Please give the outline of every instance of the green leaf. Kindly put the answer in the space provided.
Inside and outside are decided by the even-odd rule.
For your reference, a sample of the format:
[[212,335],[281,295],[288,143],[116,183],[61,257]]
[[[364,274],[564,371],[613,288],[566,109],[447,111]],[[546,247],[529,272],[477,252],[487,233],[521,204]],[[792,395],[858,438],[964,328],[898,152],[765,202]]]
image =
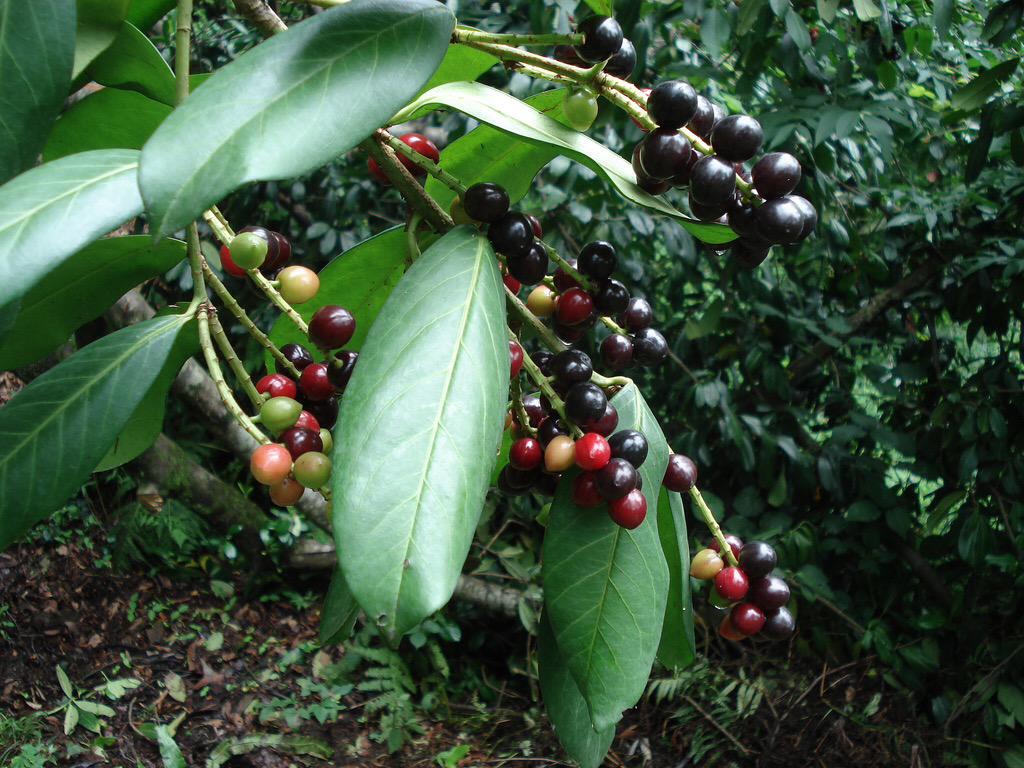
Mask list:
[[172,10],[176,5],[176,0],[132,0],[130,8],[127,15],[126,20],[141,30],[147,31]]
[[1020,60],[1019,57],[1002,62],[988,69],[978,75],[952,96],[951,103],[952,107],[957,110],[974,110],[980,108],[1014,72]]
[[72,77],[77,78],[93,60],[113,43],[120,30],[127,13],[130,0],[77,0],[77,24]]
[[[405,270],[408,250],[404,228],[395,227],[366,240],[333,259],[319,272],[320,288],[314,299],[295,308],[307,322],[318,308],[327,305],[346,306],[356,319],[356,331],[346,348],[355,351],[360,350],[369,330],[392,290],[400,281]],[[308,339],[287,317],[279,316],[269,334],[272,341],[279,347],[287,343],[308,344]],[[268,354],[266,358],[267,370],[274,370],[274,358]]]
[[75,702],[75,706],[80,710],[101,717],[114,717],[116,712],[111,708],[105,704],[82,700]]
[[[443,149],[440,162],[444,168],[462,181],[467,187],[478,182],[487,181],[501,184],[509,194],[511,202],[515,203],[527,194],[537,173],[560,153],[556,146],[521,141],[518,137],[486,124],[481,124]],[[568,125],[563,113],[564,89],[554,89],[535,94],[525,100],[530,106],[564,125]],[[426,190],[443,208],[448,209],[456,193],[433,177],[428,177]]]
[[586,4],[595,14],[609,16],[613,16],[613,4],[612,0],[585,0]]
[[155,729],[156,736],[162,763],[164,768],[187,768],[187,764],[180,750],[168,728],[164,725],[157,725]]
[[736,31],[738,35],[745,35],[752,29],[760,16],[765,0],[747,0],[742,4],[738,15]]
[[134,92],[107,88],[90,95],[76,103],[59,118],[43,151],[43,162],[50,162],[59,158],[83,152],[108,149],[140,149],[159,126],[172,112],[172,108]]
[[785,18],[785,26],[787,31],[799,50],[804,51],[810,50],[812,43],[811,37],[806,25],[800,15],[795,10],[791,9],[787,11]]
[[134,90],[154,100],[173,107],[176,100],[174,74],[170,67],[147,37],[131,23],[124,22],[113,43],[88,67],[88,77],[102,85]]
[[78,724],[79,720],[79,711],[73,704],[69,704],[66,709],[63,726],[65,735],[69,735],[74,731]]
[[56,669],[56,675],[61,689],[67,698],[73,698],[73,688],[70,680],[68,676],[61,666],[58,665]]
[[666,610],[657,656],[658,660],[666,667],[680,669],[690,666],[696,659],[694,622],[689,573],[690,559],[687,530],[681,494],[667,491],[663,486],[660,491],[658,503],[658,532],[662,548],[669,570],[669,585]]
[[[615,525],[603,509],[583,509],[572,504],[570,474],[563,478],[552,506],[543,546],[543,576],[546,610],[561,653],[587,704],[594,727],[600,731],[619,721],[623,710],[634,705],[643,693],[660,640],[669,584],[669,570],[662,552],[657,525],[658,494],[668,458],[667,449],[651,450],[640,470],[649,513],[644,523],[632,531]],[[612,398],[619,414],[619,429],[639,429],[653,444],[664,446],[664,437],[635,385],[629,385]]]
[[51,271],[56,269],[81,248],[139,213],[142,207],[136,182],[138,152],[127,150],[104,150],[74,155],[30,170],[0,187],[0,286],[4,287],[0,300],[0,344],[13,323],[18,306],[23,297]]
[[979,130],[975,140],[971,143],[968,154],[964,177],[966,182],[970,183],[977,179],[984,168],[987,161],[990,148],[994,138],[995,104],[987,104],[983,108],[979,125]]
[[731,35],[731,25],[728,15],[721,10],[711,7],[703,15],[700,26],[700,35],[702,43],[708,51],[712,58],[716,59],[720,58]]
[[881,17],[881,9],[871,0],[854,0],[854,8],[857,18],[864,23]]
[[876,75],[880,84],[885,88],[890,90],[896,87],[898,76],[898,70],[895,64],[887,59],[879,63],[876,67]]
[[339,568],[335,568],[325,599],[321,615],[319,636],[321,645],[328,645],[345,641],[350,637],[359,613],[359,606],[348,587]]
[[955,8],[955,0],[933,0],[933,23],[936,33],[940,39],[944,39],[948,33]]
[[835,19],[839,4],[838,0],[817,0],[817,9],[820,21],[827,24],[832,23]]
[[417,93],[437,68],[447,50],[454,19],[449,9],[433,0],[375,0],[345,4],[314,16],[250,50],[219,70],[166,120],[144,147],[139,178],[154,234],[163,237],[186,225],[212,204],[246,182],[288,178],[308,173],[358,144]]
[[0,0],[0,185],[33,165],[64,102],[70,85],[74,48],[75,9],[73,0]]
[[537,655],[539,679],[545,710],[559,739],[567,754],[583,768],[599,768],[614,738],[615,726],[611,725],[597,732],[591,723],[586,703],[559,650],[546,615],[540,620]]
[[458,81],[474,81],[500,61],[497,58],[486,52],[458,44],[450,44],[440,65],[425,86],[421,89],[420,93],[449,82]]
[[963,524],[958,541],[958,551],[962,559],[974,567],[980,567],[984,562],[986,557],[993,549],[995,542],[995,536],[988,519],[975,509]]
[[423,253],[392,292],[371,329],[342,402],[335,451],[333,521],[339,559],[348,587],[371,620],[395,634],[406,632],[449,601],[472,540],[503,431],[509,372],[504,292],[496,259],[487,240],[471,227],[457,227]]
[[589,167],[612,184],[626,199],[679,220],[690,233],[708,243],[723,243],[736,239],[731,230],[721,225],[700,223],[685,216],[666,202],[643,191],[635,184],[635,175],[629,162],[589,137],[563,125],[509,94],[478,83],[456,82],[443,85],[426,92],[404,109],[396,119],[407,120],[423,116],[439,106],[454,108],[478,120],[528,142],[557,147],[560,153]]
[[187,256],[185,242],[170,239],[155,245],[150,236],[140,235],[99,240],[71,256],[60,269],[47,274],[24,298],[9,338],[0,350],[0,370],[12,370],[45,356],[64,343],[77,328],[100,315],[115,301],[132,287],[167,271]]
[[125,328],[92,343],[35,380],[0,409],[0,548],[6,547],[78,489],[116,439],[136,407],[148,393],[190,317],[186,316],[167,316]]

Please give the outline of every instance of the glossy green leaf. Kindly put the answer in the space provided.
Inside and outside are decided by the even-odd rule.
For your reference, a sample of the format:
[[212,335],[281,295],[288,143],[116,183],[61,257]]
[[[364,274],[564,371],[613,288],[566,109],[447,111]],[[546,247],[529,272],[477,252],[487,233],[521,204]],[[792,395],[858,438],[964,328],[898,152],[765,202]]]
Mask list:
[[955,8],[955,0],[933,0],[933,23],[937,36],[941,39],[945,38],[949,30]]
[[150,236],[140,235],[99,240],[76,253],[57,271],[49,273],[24,297],[13,329],[0,350],[0,370],[12,370],[39,359],[63,344],[79,326],[99,316],[115,301],[134,286],[163,273],[186,257],[185,242],[170,239],[155,244]]
[[74,53],[75,9],[73,0],[0,0],[0,185],[33,165],[63,104],[69,90]]
[[176,0],[132,0],[126,20],[142,31],[146,32],[161,19],[176,7]]
[[585,0],[587,5],[595,14],[609,16],[613,16],[613,4],[612,0]]
[[595,728],[600,731],[618,722],[624,709],[633,706],[643,693],[659,643],[669,587],[669,571],[661,547],[657,525],[658,494],[668,457],[663,435],[637,388],[632,383],[612,398],[619,414],[619,429],[636,429],[644,433],[652,445],[647,459],[640,469],[649,511],[646,521],[633,531],[619,527],[610,520],[605,509],[582,509],[571,503],[571,482],[561,482],[552,507],[543,545],[543,577],[546,610],[562,656],[585,699]]
[[108,88],[89,95],[76,103],[59,118],[43,151],[44,162],[83,152],[104,149],[140,149],[159,126],[171,113],[173,108],[134,92]]
[[670,579],[665,617],[657,655],[658,660],[666,667],[680,669],[691,665],[696,657],[693,610],[689,577],[690,556],[683,502],[680,494],[668,491],[662,486],[658,502],[658,530],[662,548],[668,566]]
[[961,110],[974,110],[980,108],[998,89],[1002,83],[1012,76],[1019,63],[1020,58],[1014,58],[1003,62],[982,72],[952,96],[951,103],[954,109]]
[[321,612],[319,636],[321,645],[327,645],[342,642],[348,639],[351,635],[360,611],[359,606],[347,585],[339,568],[335,568],[330,583]]
[[488,241],[471,227],[459,227],[446,234],[422,254],[394,289],[369,333],[342,403],[334,455],[333,527],[342,571],[351,591],[370,619],[395,635],[406,632],[449,601],[474,535],[503,430],[509,373],[504,293],[498,265]]
[[583,768],[599,768],[614,738],[615,730],[614,725],[597,732],[591,723],[586,703],[559,650],[546,615],[542,615],[539,625],[538,647],[537,654],[539,679],[545,710],[559,739],[567,754]]
[[[517,137],[486,124],[481,124],[446,147],[441,154],[441,165],[468,186],[478,182],[489,181],[501,184],[507,191],[513,204],[525,196],[538,172],[559,154],[559,149],[551,145],[524,142]],[[529,106],[567,126],[562,109],[564,89],[554,89],[536,94],[526,99]],[[454,190],[430,176],[427,181],[427,191],[447,210],[455,196]]]
[[[356,330],[346,349],[360,351],[369,330],[391,292],[401,279],[406,267],[408,250],[404,227],[395,227],[366,240],[333,259],[319,272],[320,290],[312,300],[295,308],[307,322],[318,308],[327,305],[338,305],[347,308],[356,319]],[[287,343],[298,343],[308,347],[309,341],[287,317],[279,316],[269,334],[272,341],[279,347]],[[274,369],[274,358],[267,353],[266,359],[268,371]]]
[[72,78],[77,78],[91,62],[112,44],[120,31],[128,10],[131,0],[77,0],[77,24]]
[[251,181],[289,178],[307,173],[355,146],[415,95],[435,71],[446,52],[455,20],[449,9],[433,0],[357,0],[316,15],[264,42],[219,70],[167,119],[144,147],[139,183],[157,236],[164,236],[178,230],[237,187]]
[[509,94],[478,83],[454,82],[430,90],[411,103],[397,118],[403,120],[424,115],[438,107],[450,107],[528,142],[556,147],[560,153],[589,167],[608,181],[628,200],[676,219],[697,238],[711,243],[724,243],[736,238],[726,226],[702,223],[687,217],[663,200],[648,194],[636,185],[634,172],[629,162],[598,142],[585,135],[563,125]]
[[156,101],[173,106],[176,100],[174,74],[170,67],[147,37],[131,23],[124,22],[112,44],[88,66],[88,77],[102,85],[134,90]]
[[855,13],[858,19],[863,22],[873,21],[881,16],[881,9],[875,4],[874,0],[853,0]]
[[421,92],[446,83],[456,81],[474,81],[500,61],[497,58],[486,52],[458,44],[450,44],[441,63]]
[[102,150],[70,156],[25,172],[0,188],[0,341],[13,324],[19,303],[29,290],[84,246],[141,212],[142,206],[136,179],[139,152],[130,150]]
[[0,410],[0,548],[4,548],[53,511],[81,486],[113,443],[140,402],[147,396],[190,318],[183,316],[166,316],[124,328],[85,347],[29,384]]
[[707,9],[702,18],[700,26],[700,34],[702,42],[714,59],[720,58],[731,36],[731,25],[729,16],[723,11],[714,7]]

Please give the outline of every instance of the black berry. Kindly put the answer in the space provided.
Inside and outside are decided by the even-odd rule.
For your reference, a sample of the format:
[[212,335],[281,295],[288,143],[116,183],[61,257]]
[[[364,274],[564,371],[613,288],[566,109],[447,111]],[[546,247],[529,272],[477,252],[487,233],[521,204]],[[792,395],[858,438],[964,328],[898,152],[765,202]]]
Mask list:
[[337,349],[345,345],[353,336],[356,326],[356,321],[350,312],[345,308],[334,305],[328,305],[316,310],[309,323],[308,330],[309,338],[314,344],[322,349]]
[[551,371],[559,382],[566,385],[589,381],[594,370],[591,358],[582,350],[569,349],[556,354],[551,363]]
[[496,183],[482,182],[470,186],[466,191],[463,197],[463,207],[467,215],[478,221],[490,223],[500,220],[508,213],[510,202],[507,191]]
[[512,277],[524,284],[531,285],[541,282],[547,273],[548,261],[547,254],[543,246],[534,240],[525,252],[508,253],[506,257],[507,268]]
[[605,67],[604,72],[621,79],[628,80],[632,78],[637,62],[637,54],[634,44],[628,39],[624,38],[619,49],[609,60]]
[[[306,348],[298,344],[292,343],[287,343],[280,348],[283,355],[295,368],[301,372],[304,368],[314,362],[312,355]],[[288,373],[279,362],[276,366],[278,373]]]
[[748,541],[740,551],[739,562],[740,566],[750,579],[757,579],[768,575],[777,565],[777,555],[773,547],[764,541]]
[[602,496],[609,501],[625,497],[628,493],[636,488],[638,473],[631,463],[624,459],[618,458],[613,458],[596,474],[596,484]]
[[663,335],[658,331],[652,328],[644,328],[634,334],[633,340],[634,354],[634,360],[642,366],[653,366],[661,363],[668,355],[668,345]]
[[358,359],[358,352],[345,350],[338,353],[328,366],[328,375],[335,388],[340,391],[344,391],[348,384]]
[[691,146],[688,140],[674,129],[660,128],[646,135],[640,144],[639,159],[640,166],[646,175],[656,180],[667,180],[685,170],[690,157]]
[[799,163],[793,155],[781,152],[775,152],[764,155],[753,167],[751,174],[752,181],[759,195],[767,200],[782,197],[792,192],[796,187],[801,177],[801,168]]
[[557,417],[553,416],[547,416],[538,428],[537,438],[545,447],[551,440],[560,435],[568,435],[569,431]]
[[639,469],[647,458],[649,448],[647,439],[641,432],[634,430],[622,430],[611,435],[608,441],[611,449],[612,457],[626,460],[635,468]]
[[525,256],[534,244],[534,236],[531,223],[525,215],[517,212],[511,212],[489,225],[488,230],[488,236],[494,249],[508,257],[515,256]]
[[619,334],[611,334],[602,341],[600,348],[602,360],[606,366],[614,371],[623,371],[632,364],[633,354],[633,345],[631,340],[626,336]]
[[761,147],[764,137],[763,131],[758,121],[748,115],[731,115],[721,119],[714,127],[712,134],[712,146],[717,154],[727,160],[734,162],[744,162],[752,158]]
[[765,244],[759,239],[740,238],[732,243],[731,255],[741,267],[748,269],[753,269],[762,264],[769,254],[769,246]]
[[696,483],[698,474],[696,464],[688,457],[681,454],[671,454],[668,463],[663,481],[663,484],[668,490],[681,493],[689,491]]
[[552,375],[550,365],[554,357],[553,353],[546,350],[540,350],[532,355],[534,362],[543,374],[546,376]]
[[629,301],[629,293],[623,283],[614,279],[607,279],[594,297],[594,306],[604,315],[615,315],[625,310]]
[[776,609],[785,605],[790,600],[790,589],[786,582],[778,576],[769,575],[752,581],[748,594],[748,599],[763,610],[767,611]]
[[565,412],[574,422],[581,423],[601,417],[605,412],[608,402],[604,393],[597,385],[587,382],[574,384],[565,395]]
[[768,201],[759,207],[756,212],[757,229],[760,236],[770,243],[783,244],[794,242],[799,238],[804,226],[804,217],[801,207],[788,197],[784,197]]
[[682,127],[694,117],[698,108],[698,96],[693,88],[687,82],[676,80],[659,83],[652,91],[647,100],[647,110],[650,117],[659,127],[674,130]]
[[653,321],[653,311],[649,303],[646,299],[639,297],[634,297],[629,300],[626,308],[623,314],[623,321],[627,329],[631,331],[637,331],[649,327]]
[[688,196],[688,204],[692,213],[697,220],[708,222],[715,221],[723,216],[726,211],[726,206],[718,203],[709,205],[704,204],[694,199],[692,189]]
[[585,245],[579,255],[577,262],[577,268],[583,274],[595,280],[602,281],[610,277],[615,270],[617,263],[616,253],[614,247],[609,242],[597,240]]
[[612,434],[618,425],[618,416],[617,409],[609,402],[608,402],[602,415],[595,419],[589,419],[583,422],[578,425],[586,432],[593,432],[606,437]]
[[711,134],[715,120],[715,114],[713,106],[706,98],[698,95],[696,110],[694,114],[688,122],[687,127],[697,135],[706,140]]
[[706,156],[697,160],[690,172],[690,189],[694,199],[700,203],[707,205],[724,205],[735,192],[736,176],[732,165],[715,156]]
[[813,205],[803,197],[791,195],[788,199],[800,208],[803,216],[803,226],[800,234],[796,240],[801,241],[810,235],[814,230],[817,224],[818,219],[817,212]]
[[538,428],[548,416],[547,409],[542,405],[541,400],[537,395],[528,395],[522,398],[523,407],[528,417],[530,425],[535,428]]
[[756,211],[754,206],[743,203],[739,197],[734,195],[726,205],[726,211],[728,218],[728,224],[740,237],[753,237],[757,235]]
[[766,619],[761,631],[762,633],[770,638],[779,640],[787,638],[794,632],[796,624],[791,612],[785,606],[766,613]]
[[586,19],[578,25],[577,31],[584,35],[584,42],[575,47],[576,54],[585,61],[593,64],[608,59],[618,52],[623,43],[624,38],[622,28],[615,19],[602,16],[594,16]]

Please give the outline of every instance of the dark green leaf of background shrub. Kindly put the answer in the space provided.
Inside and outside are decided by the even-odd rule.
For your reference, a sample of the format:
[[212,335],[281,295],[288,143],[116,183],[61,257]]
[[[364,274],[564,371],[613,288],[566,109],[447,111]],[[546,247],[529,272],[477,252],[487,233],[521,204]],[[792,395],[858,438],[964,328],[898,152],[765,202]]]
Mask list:
[[131,89],[162,103],[173,106],[176,100],[174,73],[170,67],[147,37],[131,23],[124,22],[112,44],[87,68],[89,78],[105,86]]
[[104,149],[140,149],[159,126],[172,112],[172,108],[133,91],[106,88],[90,95],[75,104],[58,119],[43,152],[44,163],[82,152]]
[[176,0],[132,0],[126,19],[128,21],[142,31],[146,32],[176,6]]
[[340,568],[335,567],[321,612],[319,638],[322,645],[344,642],[351,635],[360,611],[359,606],[348,587]]
[[128,11],[131,0],[77,0],[77,25],[75,41],[73,78],[77,78],[91,62],[112,44],[117,36]]

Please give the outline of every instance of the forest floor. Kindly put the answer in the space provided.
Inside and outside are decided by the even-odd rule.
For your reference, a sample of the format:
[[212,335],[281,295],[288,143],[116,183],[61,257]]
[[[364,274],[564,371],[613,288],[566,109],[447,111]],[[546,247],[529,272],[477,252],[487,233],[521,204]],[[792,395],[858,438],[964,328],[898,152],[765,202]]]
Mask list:
[[[286,766],[554,766],[567,764],[532,694],[535,684],[526,672],[527,633],[515,622],[459,611],[462,642],[433,643],[402,651],[411,671],[382,657],[353,664],[351,646],[320,647],[317,641],[319,602],[313,590],[244,596],[244,579],[183,578],[96,566],[98,551],[75,541],[22,544],[0,554],[0,766],[186,766],[276,768]],[[935,738],[919,728],[910,702],[891,688],[870,658],[842,663],[812,662],[776,645],[768,652],[723,650],[715,638],[706,638],[709,661],[683,677],[657,682],[662,701],[651,694],[622,721],[605,766],[925,766],[942,764]],[[372,690],[383,679],[416,677],[432,644],[443,651],[450,674],[433,674],[434,685],[416,684],[398,704]],[[70,716],[64,688],[78,703]],[[398,749],[388,752],[388,735]]]

